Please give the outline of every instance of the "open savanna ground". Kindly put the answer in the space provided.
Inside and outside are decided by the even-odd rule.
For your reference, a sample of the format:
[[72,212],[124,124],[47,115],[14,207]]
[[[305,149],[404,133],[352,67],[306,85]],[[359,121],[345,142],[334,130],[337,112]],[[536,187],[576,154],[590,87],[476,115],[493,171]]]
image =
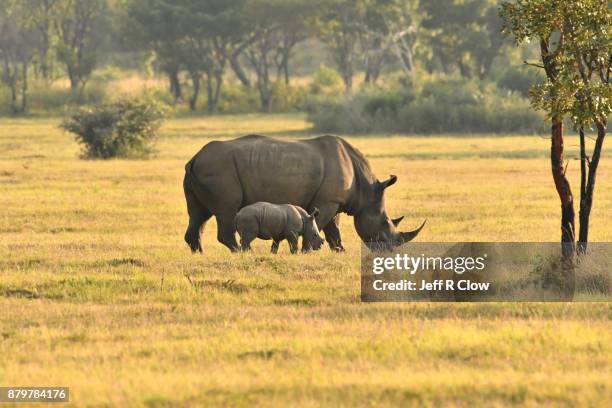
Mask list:
[[[243,115],[170,120],[163,128],[157,155],[149,160],[82,160],[71,136],[59,130],[55,119],[3,119],[0,127],[0,385],[70,386],[73,406],[118,406],[283,405],[330,406],[530,404],[610,406],[612,402],[612,308],[609,303],[363,304],[359,301],[360,244],[348,216],[340,223],[346,252],[337,255],[326,249],[313,254],[290,256],[285,242],[278,256],[269,255],[269,242],[255,242],[253,254],[232,254],[217,242],[214,218],[205,226],[203,255],[192,255],[182,240],[187,218],[182,188],[183,164],[207,141],[256,132],[291,138],[307,137],[308,125],[300,115]],[[346,138],[366,155],[379,178],[395,173],[400,181],[387,191],[387,210],[393,218],[405,214],[404,228],[413,228],[426,218],[429,222],[418,239],[422,241],[556,241],[559,237],[559,203],[552,184],[548,159],[549,141],[538,136],[377,137]],[[591,240],[612,242],[612,155],[609,147],[602,158],[592,217]],[[579,162],[572,159],[567,171],[577,189]],[[569,157],[577,157],[578,141],[568,140]]]

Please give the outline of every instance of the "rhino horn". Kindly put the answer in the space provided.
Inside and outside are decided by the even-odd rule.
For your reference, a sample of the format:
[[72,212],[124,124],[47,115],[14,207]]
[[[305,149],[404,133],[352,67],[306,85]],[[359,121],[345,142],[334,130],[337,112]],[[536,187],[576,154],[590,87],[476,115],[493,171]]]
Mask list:
[[404,218],[404,216],[401,216],[401,217],[393,219],[392,218],[392,222],[396,228]]
[[397,182],[397,176],[393,175],[390,175],[390,178],[384,181],[380,182],[379,183],[381,189],[383,190],[389,187]]
[[427,220],[425,220],[421,225],[420,227],[412,231],[405,232],[401,232],[399,233],[400,241],[399,245],[410,241],[414,239],[420,232],[425,225]]

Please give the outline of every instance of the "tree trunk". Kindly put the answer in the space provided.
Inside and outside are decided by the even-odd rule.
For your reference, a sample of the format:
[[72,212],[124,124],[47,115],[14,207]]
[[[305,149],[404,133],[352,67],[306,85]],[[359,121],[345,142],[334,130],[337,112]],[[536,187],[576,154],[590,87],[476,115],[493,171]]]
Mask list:
[[170,85],[170,91],[174,98],[174,103],[176,104],[182,100],[182,91],[180,81],[178,75],[178,70],[173,69],[168,71],[167,72],[168,76]]
[[196,110],[198,97],[199,97],[200,87],[200,77],[199,73],[195,72],[191,73],[190,74],[193,86],[193,92],[191,97],[189,101],[189,105],[190,109],[192,112]]
[[271,97],[269,87],[267,84],[268,81],[262,80],[258,82],[258,88],[260,96],[261,110],[266,113],[271,111]]
[[554,183],[561,202],[562,215],[561,226],[561,240],[563,247],[563,253],[564,257],[573,257],[574,252],[575,232],[575,217],[573,203],[573,197],[570,185],[565,175],[564,162],[564,152],[563,125],[562,121],[554,121],[551,130],[552,135],[551,152],[551,167]]
[[342,74],[341,74],[345,87],[345,91],[348,95],[352,89],[353,81],[352,69],[345,67],[346,68],[342,69]]
[[587,161],[584,130],[581,126],[579,130],[580,152],[581,171],[580,186],[580,210],[579,217],[580,227],[579,240],[577,248],[577,252],[580,254],[586,252],[587,241],[582,238],[588,237],[588,218],[586,207],[586,201]]
[[77,75],[72,72],[72,69],[70,69],[68,74],[70,83],[71,94],[74,100],[78,99],[79,93],[79,79]]
[[21,104],[21,112],[26,112],[27,108],[27,101],[28,79],[28,63],[24,62],[23,64],[22,62],[22,76],[21,99],[22,97]]
[[458,64],[461,76],[465,78],[471,78],[471,73],[469,67],[462,61],[464,60],[459,59],[457,63]]
[[40,69],[42,77],[45,81],[49,80],[50,75],[49,74],[49,64],[48,60],[49,48],[49,41],[48,36],[44,36],[42,42],[40,54]]
[[414,65],[412,52],[409,48],[405,47],[407,48],[401,48],[399,51],[399,55],[403,66],[406,73],[411,77],[414,75]]
[[19,110],[17,100],[17,83],[16,78],[13,77],[9,85],[11,92],[11,102],[10,106],[11,108],[11,112],[14,114],[18,112]]
[[283,70],[285,82],[286,85],[289,85],[290,83],[289,63],[289,58],[287,57],[283,63]]
[[243,86],[248,88],[252,85],[248,77],[245,73],[239,61],[240,54],[233,54],[230,58],[230,65],[237,78],[241,82]]
[[210,109],[211,112],[216,111],[223,82],[223,78],[222,75],[215,75],[216,81],[216,85],[213,96],[213,103]]
[[579,254],[585,253],[587,249],[590,214],[592,207],[596,178],[597,170],[606,133],[606,123],[600,122],[596,122],[597,133],[597,137],[591,160],[588,167],[588,176],[587,178],[586,159],[586,154],[584,146],[584,134],[581,128],[580,137],[581,159],[581,191],[580,214],[580,228],[578,250]]

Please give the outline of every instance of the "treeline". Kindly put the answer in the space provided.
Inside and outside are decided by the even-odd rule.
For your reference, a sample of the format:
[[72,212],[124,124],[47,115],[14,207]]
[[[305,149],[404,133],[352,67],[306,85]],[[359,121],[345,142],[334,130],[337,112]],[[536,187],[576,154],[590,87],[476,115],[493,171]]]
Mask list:
[[[348,104],[350,97],[367,87],[384,90],[394,85],[394,94],[405,92],[404,99],[418,96],[419,89],[427,78],[454,78],[466,82],[493,82],[524,94],[532,77],[523,70],[507,70],[508,53],[530,53],[529,47],[513,51],[500,32],[501,22],[497,15],[498,0],[116,0],[0,0],[0,50],[2,82],[10,91],[10,105],[13,112],[26,111],[28,103],[28,78],[50,82],[63,78],[69,81],[71,101],[88,102],[85,89],[97,68],[112,65],[123,71],[155,72],[166,77],[172,104],[186,103],[193,112],[203,104],[208,112],[218,111],[224,97],[244,100],[256,96],[258,109],[265,112],[280,109],[274,103],[293,109],[317,111],[319,99],[305,100],[322,89],[320,82],[304,85],[304,81],[293,81],[297,70],[305,61],[316,67],[324,63],[333,67],[342,88],[327,93],[338,103],[340,93]],[[309,71],[309,77],[327,74]]]
[[496,56],[501,52],[503,40],[497,15],[497,2],[489,0],[470,0],[466,1],[438,0],[422,2],[411,0],[184,0],[169,2],[162,0],[133,0],[128,7],[128,16],[135,22],[133,38],[140,37],[145,45],[155,51],[159,69],[167,74],[175,100],[184,99],[180,78],[182,72],[186,73],[191,83],[190,108],[195,109],[203,81],[206,90],[207,108],[210,112],[216,109],[228,67],[244,87],[256,86],[262,111],[270,111],[274,81],[289,84],[296,45],[310,39],[324,44],[334,68],[340,74],[346,93],[352,90],[354,77],[361,71],[366,83],[376,83],[385,69],[402,70],[409,79],[413,76],[419,62],[427,71],[456,72],[465,77],[486,77]]

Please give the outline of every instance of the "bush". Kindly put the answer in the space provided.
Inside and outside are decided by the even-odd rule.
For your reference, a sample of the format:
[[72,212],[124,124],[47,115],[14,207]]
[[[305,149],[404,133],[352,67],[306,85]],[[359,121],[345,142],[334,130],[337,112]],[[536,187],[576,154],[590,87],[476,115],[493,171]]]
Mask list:
[[277,81],[272,84],[271,89],[272,99],[271,111],[280,113],[283,112],[294,112],[303,110],[307,99],[307,92],[304,87],[288,85],[281,81]]
[[420,84],[420,91],[408,90],[401,93],[382,90],[363,92],[344,100],[327,100],[312,103],[309,112],[309,118],[313,123],[316,130],[326,132],[353,133],[395,132],[412,133],[475,133],[482,132],[505,133],[533,133],[543,130],[544,124],[542,116],[531,108],[528,100],[515,93],[502,91],[493,84],[459,79],[448,79],[432,78]]
[[63,121],[59,127],[76,135],[76,141],[83,145],[85,156],[94,158],[131,157],[144,157],[150,154],[166,110],[164,106],[146,99],[132,98],[122,98],[114,102],[91,109],[78,111],[69,118]]
[[[245,113],[256,112],[260,110],[259,103],[259,96],[255,87],[247,88],[239,84],[233,83],[229,83],[223,85],[219,99],[217,109],[218,113]],[[205,100],[206,96],[204,95],[202,99]]]
[[29,103],[31,112],[44,113],[66,113],[76,106],[85,105],[98,105],[104,103],[108,99],[104,84],[97,82],[89,82],[80,95],[75,98],[68,87],[50,86],[42,81],[34,84],[29,94]]
[[339,74],[333,69],[322,64],[316,72],[314,73],[312,81],[310,85],[310,93],[315,94],[342,92],[343,88],[342,80]]

